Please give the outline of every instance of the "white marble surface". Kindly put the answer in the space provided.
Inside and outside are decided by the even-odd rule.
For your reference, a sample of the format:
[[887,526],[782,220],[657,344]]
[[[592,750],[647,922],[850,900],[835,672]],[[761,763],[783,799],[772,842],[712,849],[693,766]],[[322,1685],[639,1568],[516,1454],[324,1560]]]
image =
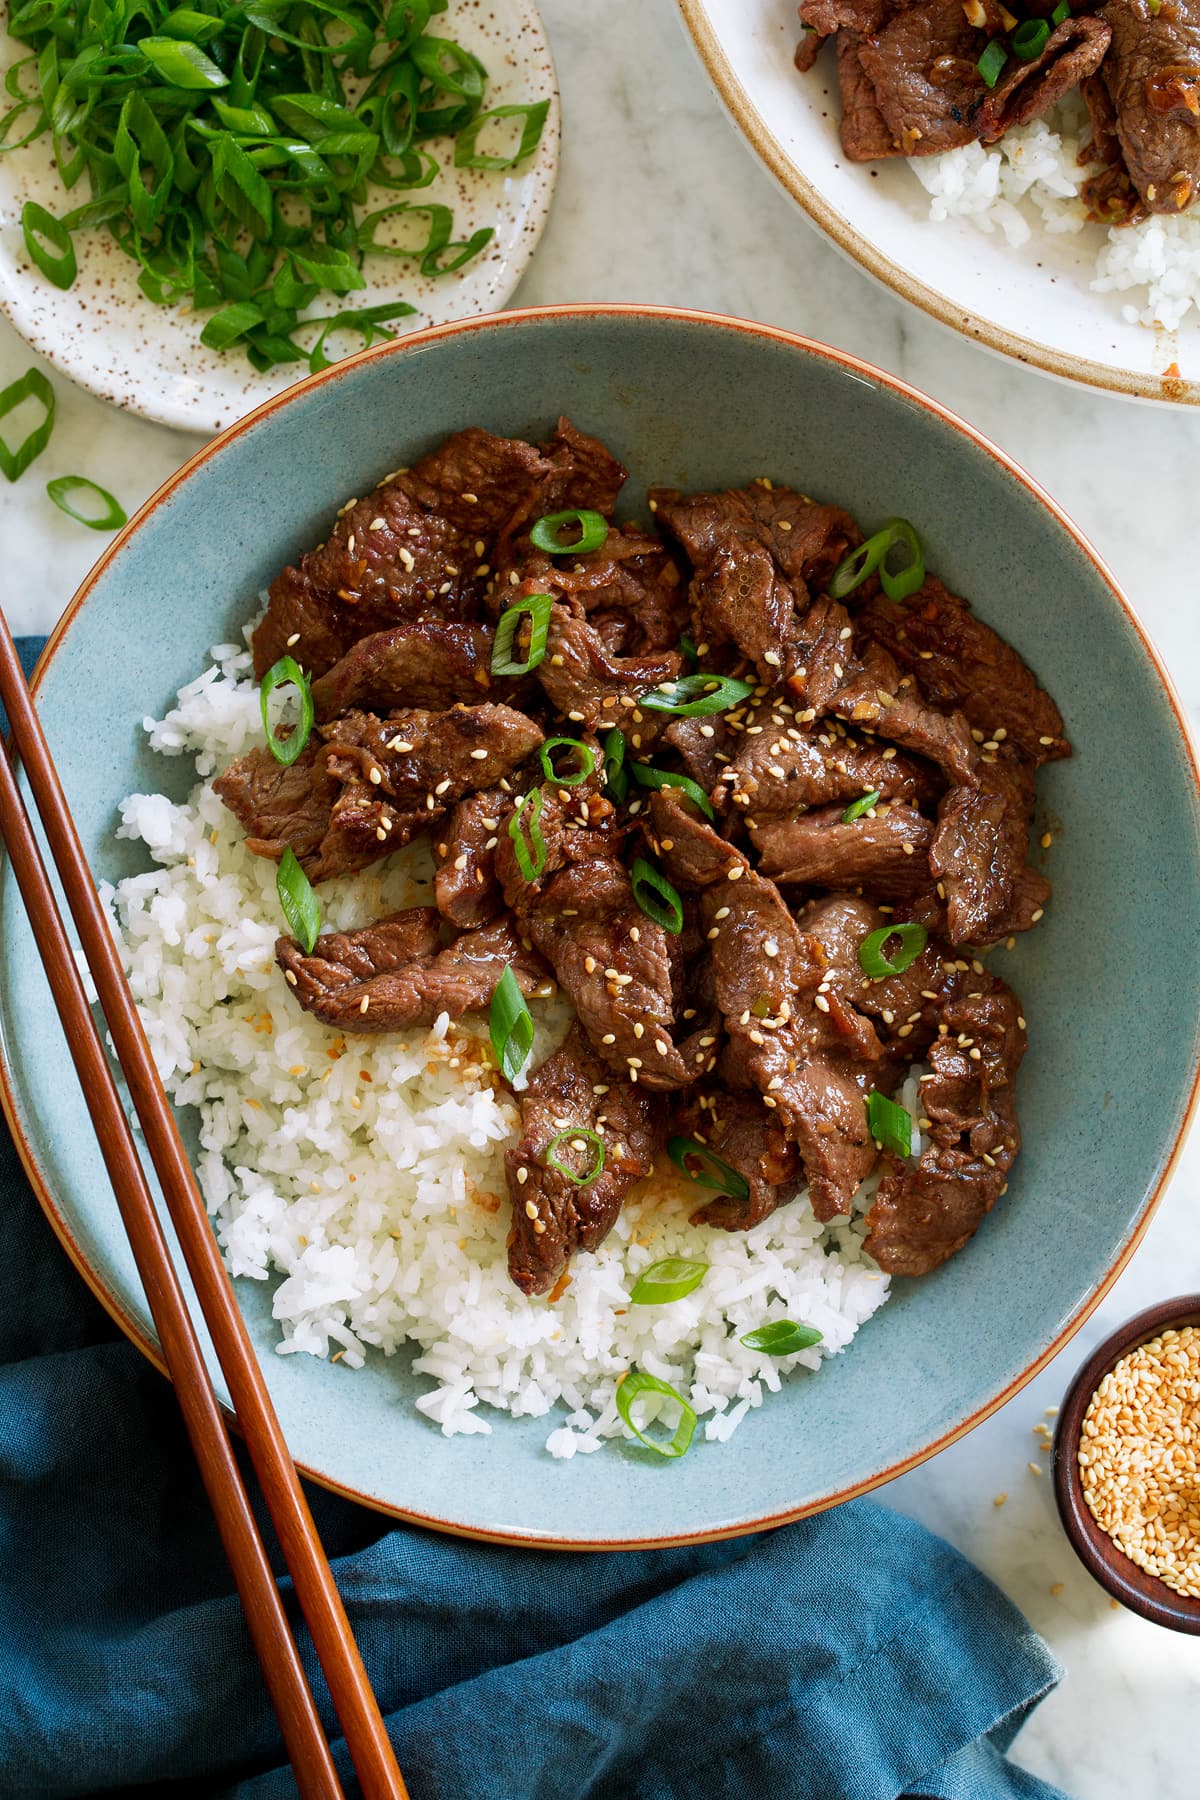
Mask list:
[[[1155,635],[1194,718],[1200,719],[1200,621],[1197,617],[1194,481],[1200,466],[1200,415],[1136,405],[1071,389],[990,357],[900,304],[829,247],[775,188],[723,118],[669,0],[611,0],[601,32],[590,0],[542,0],[563,84],[565,143],[561,181],[546,236],[517,298],[520,304],[608,298],[686,304],[775,322],[850,349],[931,393],[995,439],[1048,487],[1096,543]],[[1146,1240],[1112,1294],[1066,1352],[1009,1406],[935,1461],[892,1485],[882,1497],[949,1538],[994,1577],[1048,1639],[1069,1675],[1018,1741],[1019,1759],[1082,1800],[1194,1800],[1200,1712],[1200,1640],[1186,1640],[1114,1609],[1076,1563],[1058,1525],[1048,1479],[1028,1473],[1029,1460],[1045,1464],[1031,1427],[1060,1396],[1087,1346],[1136,1309],[1163,1296],[1200,1289],[1200,1136],[1186,1153]],[[197,440],[119,414],[59,381],[59,429],[35,473],[0,493],[5,603],[15,630],[49,629],[102,542],[55,511],[43,491],[51,474],[86,471],[118,493],[130,510],[197,447]],[[30,365],[30,353],[6,326],[0,326],[0,386]]]

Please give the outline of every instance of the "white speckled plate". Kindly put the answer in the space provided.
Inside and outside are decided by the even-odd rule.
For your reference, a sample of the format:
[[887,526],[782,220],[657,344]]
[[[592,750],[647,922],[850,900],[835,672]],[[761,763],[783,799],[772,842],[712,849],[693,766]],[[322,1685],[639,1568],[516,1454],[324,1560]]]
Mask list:
[[[678,0],[681,13],[712,82],[738,128],[768,169],[805,212],[849,257],[924,312],[980,344],[1042,370],[1096,388],[1156,401],[1200,405],[1200,318],[1193,308],[1175,332],[1133,323],[1123,317],[1124,295],[1091,291],[1095,259],[1105,240],[1105,228],[1086,224],[1079,232],[1053,235],[1035,223],[1031,240],[1014,250],[999,230],[987,235],[966,217],[931,222],[928,196],[904,161],[853,164],[841,152],[838,129],[841,111],[832,48],[827,48],[807,75],[795,71],[792,58],[800,33],[796,0]],[[1145,305],[1144,291],[1127,297]]]
[[[199,344],[200,319],[186,309],[159,307],[137,287],[138,268],[101,229],[75,237],[79,274],[67,293],[55,288],[28,259],[19,222],[24,202],[35,199],[57,216],[87,196],[81,192],[67,203],[47,134],[25,149],[0,158],[0,308],[27,341],[67,376],[100,397],[159,423],[207,433],[221,429],[307,373],[304,361],[258,374],[240,352],[216,353]],[[552,53],[534,0],[455,0],[437,22],[438,34],[454,38],[483,61],[489,73],[486,106],[551,100],[538,150],[514,175],[454,169],[438,143],[430,146],[443,166],[433,185],[410,198],[452,205],[456,241],[486,224],[496,232],[485,250],[460,272],[435,279],[420,276],[409,262],[375,255],[363,265],[368,287],[346,298],[346,306],[371,306],[404,299],[419,310],[388,328],[398,333],[489,312],[506,304],[529,262],[548,214],[559,160],[560,110]],[[5,34],[0,37],[0,74],[28,51]],[[369,205],[378,207],[407,196],[378,190]],[[338,302],[322,294],[314,311],[335,311]]]

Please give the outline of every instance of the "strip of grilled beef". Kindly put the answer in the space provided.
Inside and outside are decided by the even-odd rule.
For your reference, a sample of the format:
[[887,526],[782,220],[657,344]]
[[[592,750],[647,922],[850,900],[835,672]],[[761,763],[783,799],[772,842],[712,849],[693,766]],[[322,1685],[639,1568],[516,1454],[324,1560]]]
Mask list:
[[[630,1187],[649,1172],[663,1134],[663,1107],[648,1090],[615,1077],[576,1021],[560,1048],[533,1072],[520,1099],[522,1129],[520,1141],[506,1152],[506,1173],[512,1204],[512,1223],[508,1244],[508,1271],[515,1285],[526,1295],[544,1294],[554,1287],[577,1251],[595,1251],[611,1229]],[[604,1165],[594,1179],[582,1185],[549,1164],[546,1154],[553,1140],[572,1127],[597,1132],[604,1145]],[[568,1142],[558,1144],[555,1158],[570,1165],[573,1155],[584,1168],[591,1152],[573,1152]]]
[[669,724],[669,715],[655,711],[643,711],[635,705],[639,697],[680,675],[683,659],[676,648],[621,657],[612,655],[592,623],[558,603],[551,607],[545,654],[537,669],[537,679],[554,707],[574,723],[599,733],[617,727],[628,733],[637,732],[648,747]]
[[690,1091],[682,1109],[676,1113],[673,1129],[683,1135],[694,1136],[742,1176],[749,1190],[744,1200],[722,1194],[709,1196],[691,1215],[691,1222],[731,1231],[749,1230],[796,1196],[805,1179],[799,1152],[776,1117],[766,1110],[758,1093],[733,1091],[720,1087]]
[[261,677],[281,655],[292,654],[311,674],[322,675],[360,638],[399,624],[442,619],[468,621],[479,618],[490,570],[508,553],[508,540],[539,514],[574,505],[610,513],[625,472],[604,447],[561,420],[554,440],[540,448],[518,439],[499,438],[474,426],[456,434],[411,468],[390,476],[370,494],[344,507],[324,543],[284,570],[271,585],[268,609],[253,638],[255,672]]
[[878,594],[856,616],[856,638],[879,644],[916,682],[927,703],[937,708],[961,711],[986,742],[997,738],[1018,749],[1032,765],[1071,755],[1060,712],[1018,653],[975,615],[967,603],[948,592],[942,584],[930,576],[919,591],[900,604]]
[[496,614],[511,597],[510,590],[519,587],[526,592],[547,591],[566,600],[569,609],[586,617],[613,655],[633,655],[675,648],[688,622],[686,583],[677,559],[661,540],[628,527],[611,526],[602,548],[582,555],[550,556],[520,544],[520,564],[499,571],[491,605]]
[[975,787],[951,787],[940,804],[937,827],[930,850],[930,867],[941,888],[946,908],[946,930],[952,944],[988,944],[1007,934],[1018,905],[1018,885],[1025,869],[1034,803],[1033,769],[1017,758],[981,758]]
[[[1115,131],[1127,171],[1143,211],[1150,213],[1179,214],[1195,199],[1200,181],[1200,0],[1107,0],[1099,15],[1111,28],[1111,45],[1100,70],[1115,113]],[[1099,197],[1094,191],[1088,195],[1094,207]],[[1120,192],[1110,181],[1108,193]]]
[[869,889],[881,899],[895,899],[914,895],[928,888],[930,875],[929,850],[934,834],[933,822],[903,802],[882,803],[848,823],[841,805],[771,822],[751,833],[760,854],[759,872],[785,887],[804,885],[832,889]]
[[358,640],[335,666],[311,684],[316,719],[325,722],[353,708],[387,714],[402,707],[440,711],[475,697],[482,699],[494,685],[490,670],[493,634],[487,626],[433,620],[406,623]]
[[436,844],[437,864],[434,882],[435,903],[442,916],[462,931],[486,924],[502,910],[504,902],[495,871],[495,854],[502,815],[508,814],[509,798],[498,786],[465,797],[454,808],[440,830]]
[[755,821],[784,819],[810,808],[855,801],[874,791],[886,799],[933,806],[946,782],[929,763],[847,733],[845,726],[828,721],[816,729],[798,729],[788,717],[765,705],[747,716],[752,730],[737,737],[737,755],[719,779],[733,803]]
[[378,1033],[435,1021],[443,1012],[454,1018],[487,1008],[505,968],[511,967],[525,996],[553,991],[549,973],[540,956],[522,946],[510,919],[504,918],[476,931],[464,933],[444,949],[437,949],[438,914],[431,908],[416,908],[345,933],[328,934],[318,939],[310,955],[291,936],[278,939],[275,957],[300,1005],[327,1025],[355,1033]]

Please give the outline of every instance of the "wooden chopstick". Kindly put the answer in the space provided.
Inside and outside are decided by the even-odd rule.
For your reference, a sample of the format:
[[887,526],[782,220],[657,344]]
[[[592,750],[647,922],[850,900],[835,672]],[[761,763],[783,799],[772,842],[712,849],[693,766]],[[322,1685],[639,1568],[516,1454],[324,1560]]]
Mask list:
[[[366,1800],[409,1800],[402,1776],[269,1394],[157,1071],[49,749],[30,697],[4,613],[0,609],[0,693],[72,917],[221,1368]],[[166,1357],[213,1502],[239,1583],[248,1583],[247,1617],[296,1772],[311,1783],[305,1794],[337,1796],[341,1791],[272,1580],[273,1602],[262,1590],[265,1553],[248,1545],[243,1527],[253,1525],[231,1453],[167,1250],[27,814],[5,752],[0,753],[0,823],[39,948],[64,1023]]]

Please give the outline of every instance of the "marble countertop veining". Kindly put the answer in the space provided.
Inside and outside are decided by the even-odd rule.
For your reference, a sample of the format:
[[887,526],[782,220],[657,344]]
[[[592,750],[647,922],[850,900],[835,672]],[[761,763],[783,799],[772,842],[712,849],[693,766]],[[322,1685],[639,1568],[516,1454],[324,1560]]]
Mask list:
[[[685,38],[672,0],[612,0],[600,36],[589,0],[542,0],[563,87],[565,138],[560,185],[545,237],[517,297],[517,304],[588,300],[650,301],[694,306],[776,323],[851,350],[924,389],[995,439],[1053,493],[1105,556],[1163,653],[1194,722],[1200,721],[1200,641],[1190,503],[1191,471],[1200,471],[1200,412],[1151,408],[1067,387],[992,356],[924,319],[847,262],[809,226],[736,138]],[[1021,1607],[1067,1667],[1068,1678],[1018,1739],[1018,1759],[1081,1800],[1193,1800],[1200,1707],[1200,1642],[1162,1631],[1116,1609],[1078,1566],[1059,1528],[1045,1468],[1033,1427],[1060,1396],[1088,1347],[1128,1314],[1160,1297],[1200,1289],[1200,1137],[1193,1137],[1143,1245],[1110,1295],[1068,1349],[1007,1407],[941,1456],[882,1490],[885,1502],[917,1516],[979,1563]],[[6,608],[16,631],[49,630],[104,542],[57,512],[44,494],[44,481],[57,473],[89,473],[119,494],[130,512],[197,447],[197,439],[118,414],[57,378],[59,421],[52,444],[29,478],[0,492]],[[0,386],[30,365],[28,348],[0,322]],[[1181,502],[1164,520],[1163,490]]]

